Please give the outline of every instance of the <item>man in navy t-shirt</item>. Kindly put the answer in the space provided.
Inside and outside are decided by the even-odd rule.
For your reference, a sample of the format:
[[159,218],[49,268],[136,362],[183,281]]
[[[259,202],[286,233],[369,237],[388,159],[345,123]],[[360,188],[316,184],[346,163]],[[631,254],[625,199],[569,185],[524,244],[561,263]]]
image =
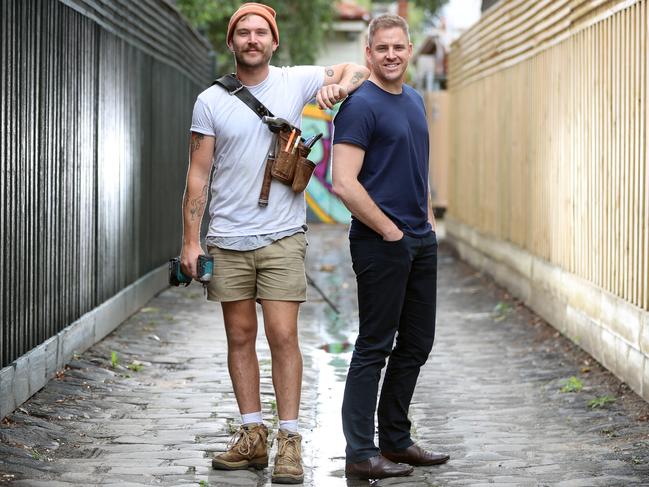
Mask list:
[[[406,20],[394,15],[383,15],[370,22],[366,56],[372,70],[370,77],[342,105],[334,121],[333,189],[353,214],[350,232],[350,249],[358,286],[359,330],[347,378],[342,409],[343,429],[347,443],[345,472],[347,477],[370,479],[409,475],[415,466],[440,464],[448,461],[449,455],[429,452],[416,445],[411,438],[408,411],[421,366],[426,362],[434,341],[436,303],[437,248],[434,218],[430,204],[428,186],[428,159],[429,143],[424,104],[420,94],[402,82],[412,51]],[[374,422],[380,373],[389,357],[378,406],[379,448],[374,443]]]

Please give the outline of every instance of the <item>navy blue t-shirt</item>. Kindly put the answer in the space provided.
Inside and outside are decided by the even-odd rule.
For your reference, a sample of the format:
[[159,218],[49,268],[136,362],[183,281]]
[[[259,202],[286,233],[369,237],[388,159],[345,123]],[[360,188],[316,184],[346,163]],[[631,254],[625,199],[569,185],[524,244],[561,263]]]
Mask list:
[[[349,143],[360,147],[366,151],[358,180],[381,210],[408,236],[422,237],[430,233],[431,227],[428,221],[428,166],[429,144],[425,107],[422,98],[412,87],[404,84],[402,94],[390,94],[370,81],[366,81],[343,102],[334,121],[334,143]],[[378,234],[353,216],[349,237],[377,236]]]

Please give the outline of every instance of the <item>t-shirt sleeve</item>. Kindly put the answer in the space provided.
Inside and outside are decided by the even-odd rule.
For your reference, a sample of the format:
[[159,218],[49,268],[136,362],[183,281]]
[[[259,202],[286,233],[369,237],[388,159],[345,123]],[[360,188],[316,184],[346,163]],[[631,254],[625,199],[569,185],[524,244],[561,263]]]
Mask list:
[[360,147],[367,151],[375,126],[375,122],[373,114],[366,102],[361,97],[350,96],[342,103],[340,108],[334,119],[334,144],[341,143],[349,143]]
[[314,98],[318,90],[323,86],[324,80],[324,67],[320,66],[295,66],[290,68],[291,72],[291,79],[293,79],[296,84],[294,87],[297,91],[301,92],[302,100],[302,104],[304,105]]
[[212,121],[213,119],[208,106],[201,98],[197,98],[193,108],[191,131],[207,135],[216,137],[216,135]]

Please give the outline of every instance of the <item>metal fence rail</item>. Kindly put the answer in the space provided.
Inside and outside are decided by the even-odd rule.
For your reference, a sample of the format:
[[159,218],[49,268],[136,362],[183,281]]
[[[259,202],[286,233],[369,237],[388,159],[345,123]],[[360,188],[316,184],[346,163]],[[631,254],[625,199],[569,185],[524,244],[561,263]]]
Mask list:
[[0,254],[2,258],[0,368],[5,366],[177,253],[180,242],[180,204],[186,168],[187,136],[194,96],[208,83],[212,68],[209,48],[166,2],[149,0],[141,2],[5,0],[0,4],[1,116]]

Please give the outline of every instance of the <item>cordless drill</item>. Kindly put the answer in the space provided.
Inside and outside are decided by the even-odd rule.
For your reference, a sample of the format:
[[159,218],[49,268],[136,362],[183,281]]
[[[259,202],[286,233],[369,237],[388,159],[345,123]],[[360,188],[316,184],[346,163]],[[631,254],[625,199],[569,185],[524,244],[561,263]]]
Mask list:
[[[178,286],[181,284],[188,286],[192,281],[192,277],[184,274],[181,269],[180,256],[169,260],[169,284],[173,286]],[[197,280],[206,286],[211,280],[213,269],[213,257],[208,255],[199,255],[197,262]]]

